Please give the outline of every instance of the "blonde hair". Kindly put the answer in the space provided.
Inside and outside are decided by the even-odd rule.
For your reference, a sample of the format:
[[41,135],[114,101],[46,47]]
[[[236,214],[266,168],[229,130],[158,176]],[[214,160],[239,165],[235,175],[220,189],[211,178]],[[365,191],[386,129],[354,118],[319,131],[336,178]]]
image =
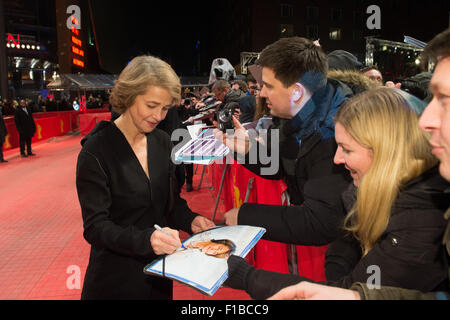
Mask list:
[[169,64],[156,57],[145,55],[134,58],[124,69],[115,83],[110,96],[110,103],[116,113],[122,114],[133,104],[137,96],[142,95],[148,90],[149,86],[155,86],[163,88],[167,90],[173,99],[172,105],[176,105],[180,103],[181,99],[181,84],[178,76]]
[[382,87],[364,92],[347,101],[340,109],[336,115],[335,122],[341,124],[352,137],[361,145],[373,152],[373,162],[358,186],[356,203],[345,219],[345,228],[353,233],[360,242],[364,256],[371,250],[388,225],[392,208],[401,188],[411,180],[417,177],[437,164],[437,160],[431,153],[431,147],[428,142],[428,134],[420,130],[418,123],[419,115],[416,110],[421,109],[418,105],[419,101],[396,89]]

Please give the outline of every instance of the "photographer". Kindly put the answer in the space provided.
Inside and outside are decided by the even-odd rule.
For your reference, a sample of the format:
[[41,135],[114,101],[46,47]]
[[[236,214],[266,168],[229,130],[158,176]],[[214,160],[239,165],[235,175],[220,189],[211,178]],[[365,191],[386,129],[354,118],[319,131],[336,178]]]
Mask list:
[[181,104],[177,109],[179,118],[182,124],[187,123],[189,123],[186,125],[192,124],[192,117],[193,117],[199,113],[199,111],[195,108],[196,98],[192,99],[187,97],[188,98],[182,99]]
[[[222,113],[226,119],[223,119],[227,121],[219,121],[219,126],[226,122],[225,127],[219,129],[224,130],[222,129],[233,128],[232,124],[233,122],[231,116],[234,113],[237,118],[240,113],[239,108],[239,103],[241,99],[246,96],[242,91],[238,90],[232,90],[230,85],[227,81],[223,80],[218,80],[213,84],[212,90],[217,100],[223,102],[216,108],[217,113]],[[228,109],[232,112],[227,112]]]

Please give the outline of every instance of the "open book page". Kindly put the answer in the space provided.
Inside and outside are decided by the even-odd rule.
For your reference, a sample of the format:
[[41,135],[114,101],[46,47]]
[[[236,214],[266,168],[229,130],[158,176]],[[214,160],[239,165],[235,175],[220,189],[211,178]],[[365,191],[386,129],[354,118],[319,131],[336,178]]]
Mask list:
[[[244,258],[266,231],[263,228],[248,226],[227,226],[223,227],[218,227],[195,235],[183,242],[184,246],[188,249],[183,249],[165,257],[164,262],[162,258],[145,267],[144,272],[148,274],[154,274],[167,277],[188,285],[208,295],[213,295],[226,279],[228,275],[227,257],[230,253]],[[228,244],[230,250],[226,249]]]

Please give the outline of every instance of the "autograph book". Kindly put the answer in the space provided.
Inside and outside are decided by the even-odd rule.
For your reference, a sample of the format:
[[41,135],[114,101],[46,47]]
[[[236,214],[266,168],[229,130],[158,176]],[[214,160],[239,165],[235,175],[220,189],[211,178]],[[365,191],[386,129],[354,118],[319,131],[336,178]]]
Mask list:
[[244,258],[260,239],[266,231],[264,228],[250,226],[238,225],[236,226],[229,226],[217,227],[194,235],[183,242],[185,249],[180,249],[171,254],[152,262],[144,268],[144,273],[166,277],[190,286],[206,295],[212,296],[221,286],[228,276],[228,271],[227,258],[231,253]]

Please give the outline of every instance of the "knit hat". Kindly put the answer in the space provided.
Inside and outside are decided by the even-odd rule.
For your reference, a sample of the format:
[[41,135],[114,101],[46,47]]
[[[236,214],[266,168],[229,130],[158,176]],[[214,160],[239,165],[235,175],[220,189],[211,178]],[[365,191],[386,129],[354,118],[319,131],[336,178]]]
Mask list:
[[362,65],[362,63],[358,61],[356,57],[352,54],[346,51],[342,50],[336,50],[328,54],[328,59],[329,69],[346,70],[358,70]]

